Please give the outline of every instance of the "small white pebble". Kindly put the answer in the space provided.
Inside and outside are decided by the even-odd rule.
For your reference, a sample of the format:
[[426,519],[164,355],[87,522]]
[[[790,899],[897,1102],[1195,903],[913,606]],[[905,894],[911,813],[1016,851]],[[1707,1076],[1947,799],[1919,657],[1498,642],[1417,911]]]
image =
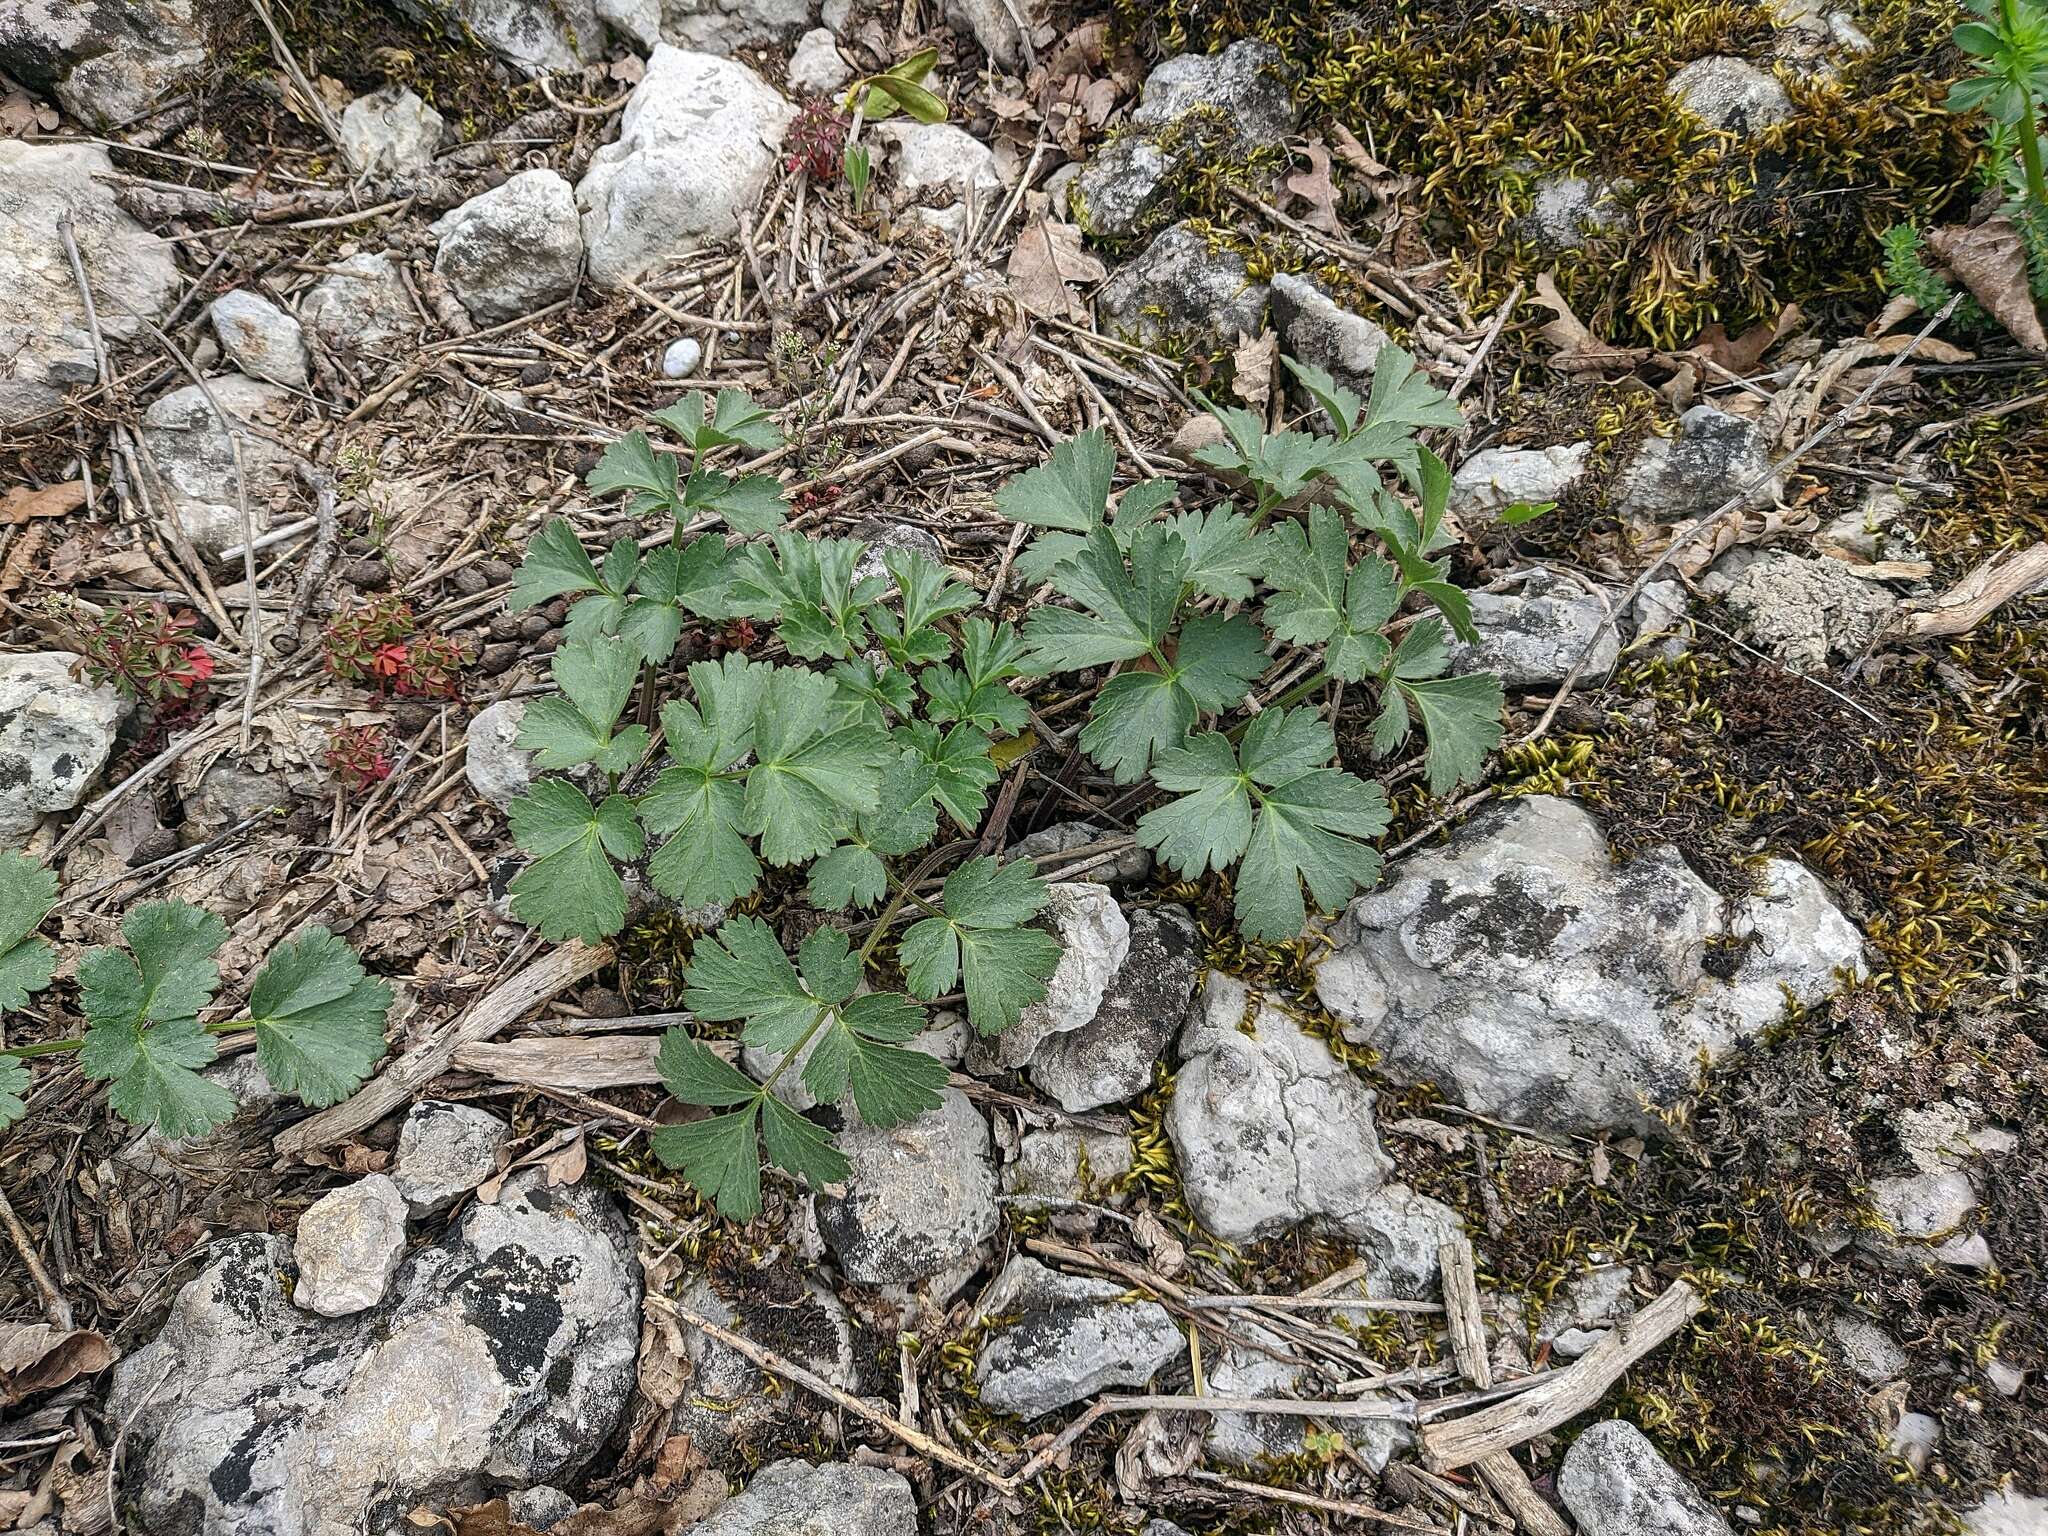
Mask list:
[[682,338],[670,344],[663,355],[662,372],[667,379],[685,379],[694,374],[702,359],[703,351],[702,346],[695,338]]

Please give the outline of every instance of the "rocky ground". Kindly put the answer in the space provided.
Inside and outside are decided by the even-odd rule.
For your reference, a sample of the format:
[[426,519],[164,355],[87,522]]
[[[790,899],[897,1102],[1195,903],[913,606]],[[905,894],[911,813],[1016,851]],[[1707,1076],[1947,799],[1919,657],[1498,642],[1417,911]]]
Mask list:
[[[205,7],[178,0],[0,1],[0,835],[61,874],[55,932],[97,942],[143,897],[183,896],[229,921],[228,985],[306,922],[340,931],[400,993],[383,1088],[309,1117],[235,1054],[209,1070],[242,1104],[221,1132],[184,1143],[124,1129],[78,1070],[37,1061],[27,1119],[0,1140],[0,1530],[186,1535],[1113,1532],[2048,1532],[2048,1204],[2040,930],[2048,911],[2044,602],[2048,435],[2037,361],[1996,330],[1935,329],[1870,281],[1883,222],[1966,199],[1967,146],[1932,106],[1959,67],[1936,7],[1347,11],[826,0],[439,0]],[[1127,836],[1141,805],[1070,749],[1023,758],[990,834],[1057,880],[1047,922],[1067,947],[1048,1000],[991,1043],[956,1021],[921,1040],[952,1069],[943,1107],[893,1131],[841,1130],[855,1176],[837,1193],[772,1182],[756,1222],[723,1222],[647,1150],[669,1118],[652,1059],[703,915],[644,900],[620,940],[508,1012],[505,984],[551,951],[504,903],[520,863],[504,814],[534,771],[515,738],[562,634],[565,604],[508,612],[511,574],[544,519],[568,516],[589,547],[666,532],[583,488],[599,449],[692,386],[746,388],[788,436],[756,463],[794,491],[797,526],[930,553],[1010,616],[1058,596],[1022,581],[993,490],[1082,427],[1108,428],[1121,473],[1218,493],[1191,453],[1219,433],[1198,394],[1294,421],[1282,353],[1364,390],[1396,341],[1467,409],[1440,437],[1478,637],[1453,659],[1507,687],[1507,736],[1480,787],[1434,800],[1415,761],[1371,767],[1363,702],[1331,704],[1342,753],[1394,794],[1386,880],[1287,945],[1239,939],[1223,882],[1177,883]],[[927,47],[947,121],[867,123],[875,182],[858,198],[814,143],[830,95]],[[136,698],[77,665],[105,612],[160,602],[177,688]],[[334,619],[402,597],[419,687],[323,664]],[[75,1034],[62,984],[4,1022],[11,1046]],[[732,629],[690,638],[693,656],[752,643]],[[804,932],[795,889],[758,911]]]

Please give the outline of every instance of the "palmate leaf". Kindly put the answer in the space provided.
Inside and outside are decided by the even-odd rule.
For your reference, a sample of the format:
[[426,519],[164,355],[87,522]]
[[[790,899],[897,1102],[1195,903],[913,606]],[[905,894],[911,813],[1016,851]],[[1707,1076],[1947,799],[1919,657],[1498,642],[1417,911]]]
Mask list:
[[834,664],[828,674],[836,684],[840,702],[863,720],[877,727],[886,727],[891,717],[910,714],[915,705],[915,687],[908,673],[891,666],[878,667],[867,655]]
[[650,417],[671,430],[700,455],[719,447],[738,445],[762,453],[781,445],[782,436],[767,411],[758,408],[742,390],[721,388],[713,402],[701,391],[690,391],[679,401]]
[[129,912],[120,925],[130,951],[102,948],[88,952],[78,969],[81,1008],[92,1025],[127,1025],[139,1029],[163,1021],[192,1019],[211,1002],[220,978],[213,958],[228,936],[225,924],[213,914],[181,901],[145,903]]
[[1249,621],[1202,615],[1188,621],[1181,632],[1170,663],[1156,670],[1129,669],[1108,681],[1092,707],[1089,724],[1078,737],[1080,746],[1120,784],[1138,781],[1158,752],[1181,745],[1203,712],[1218,712],[1236,705],[1266,666],[1262,635]]
[[551,664],[552,677],[563,694],[531,701],[522,718],[516,744],[535,753],[534,762],[541,768],[556,769],[594,763],[609,773],[623,773],[643,756],[650,740],[646,728],[637,724],[615,731],[616,722],[633,693],[644,657],[639,647],[616,636],[600,635],[559,647]]
[[1010,679],[1023,676],[1024,647],[1013,626],[1006,622],[998,625],[978,616],[963,621],[960,666],[928,667],[919,678],[928,700],[926,713],[932,721],[969,723],[986,730],[1021,731],[1030,718],[1027,703],[1005,686]]
[[1349,538],[1342,517],[1326,505],[1311,509],[1307,531],[1295,520],[1283,520],[1261,537],[1265,580],[1275,591],[1263,610],[1267,628],[1279,639],[1294,645],[1326,647],[1325,666],[1333,676],[1352,682],[1380,674],[1391,649],[1380,631],[1399,606],[1402,591],[1396,571],[1376,555],[1366,554],[1353,566],[1349,557]]
[[788,1051],[817,1018],[825,1002],[810,992],[771,928],[758,918],[740,917],[729,919],[697,945],[685,970],[685,1006],[698,1017],[715,1022],[740,1022],[745,1042],[776,1051]]
[[845,720],[832,679],[800,669],[776,668],[769,686],[771,703],[760,711],[754,734],[755,762],[746,775],[744,830],[760,839],[761,855],[770,864],[786,865],[813,858],[831,848],[859,811],[873,805],[883,767],[896,755],[886,734],[863,720]]
[[552,941],[575,937],[591,943],[622,928],[626,909],[624,885],[612,862],[640,857],[645,841],[631,801],[615,794],[596,807],[574,785],[562,779],[537,779],[529,793],[512,803],[508,817],[515,842],[532,860],[508,888],[515,914]]
[[49,945],[33,934],[55,904],[58,886],[55,874],[19,853],[0,853],[0,1014],[23,1007],[31,995],[47,986],[54,972],[55,956]]
[[801,1074],[805,1084],[821,1102],[838,1103],[850,1088],[859,1117],[869,1126],[884,1127],[901,1123],[942,1104],[938,1091],[949,1078],[946,1066],[925,1052],[902,1049],[900,1044],[924,1029],[925,1012],[909,999],[894,993],[875,993],[855,998],[834,1012],[812,1047]]
[[238,1106],[232,1091],[201,1076],[197,1069],[210,1065],[218,1053],[214,1037],[193,1018],[175,1018],[146,1027],[130,1022],[97,1023],[88,1028],[78,1059],[87,1077],[109,1081],[108,1103],[121,1117],[137,1125],[152,1126],[171,1139],[198,1137],[218,1128],[234,1115]]
[[1235,883],[1237,920],[1246,936],[1276,942],[1298,936],[1306,917],[1302,884],[1321,907],[1332,910],[1379,879],[1382,857],[1360,839],[1379,837],[1389,822],[1381,788],[1328,765],[1335,754],[1334,735],[1312,710],[1269,710],[1252,718],[1239,748],[1216,732],[1197,737],[1185,748],[1163,754],[1153,773],[1156,783],[1181,797],[1141,817],[1136,839],[1189,878],[1242,861]]
[[964,986],[969,1017],[981,1034],[992,1035],[1016,1022],[1023,1008],[1045,998],[1045,983],[1062,955],[1060,943],[1049,934],[1020,926],[1042,909],[1048,895],[1046,886],[1024,861],[1001,865],[986,857],[969,860],[947,876],[940,903],[942,915],[924,918],[905,931],[898,951],[911,992],[926,999],[941,996],[959,983]]
[[777,634],[791,654],[805,660],[849,658],[866,648],[868,634],[863,609],[880,595],[884,584],[879,576],[853,581],[862,546],[854,540],[809,538],[787,531],[774,534],[771,546],[747,546],[736,561],[728,598],[735,615],[775,621]]
[[972,588],[951,579],[930,560],[914,551],[895,549],[884,551],[881,561],[897,589],[901,618],[887,608],[875,608],[869,619],[883,650],[896,667],[907,670],[946,658],[952,651],[952,640],[936,626],[940,620],[972,607],[980,598]]
[[780,528],[786,520],[787,502],[781,482],[771,475],[756,473],[735,478],[698,465],[682,486],[682,510],[687,513],[709,513],[721,517],[731,529],[743,534],[765,534]]
[[1189,568],[1188,552],[1179,537],[1160,524],[1147,524],[1131,541],[1129,564],[1109,529],[1099,527],[1090,532],[1083,553],[1062,567],[1068,593],[1085,611],[1046,607],[1036,610],[1027,621],[1022,637],[1030,648],[1029,665],[1043,676],[1155,655],[1172,626]]
[[1399,746],[1409,734],[1409,707],[1421,719],[1425,745],[1425,766],[1430,794],[1444,795],[1461,783],[1476,780],[1483,771],[1487,755],[1498,746],[1502,733],[1501,713],[1506,699],[1498,680],[1489,674],[1417,679],[1393,678],[1384,691],[1381,710],[1374,725],[1374,747],[1383,755]]
[[515,610],[536,605],[566,594],[599,590],[605,584],[567,519],[554,518],[529,543],[507,599],[508,607]]
[[752,747],[757,718],[775,669],[731,651],[718,662],[695,662],[687,673],[697,701],[671,700],[660,715],[671,761],[638,802],[641,822],[648,832],[667,839],[649,861],[648,875],[658,891],[687,907],[731,902],[755,889],[761,868],[746,835],[744,771],[736,766]]
[[656,1061],[664,1084],[679,1102],[725,1111],[694,1122],[658,1128],[650,1138],[654,1152],[667,1165],[676,1169],[728,1219],[744,1222],[759,1214],[761,1202],[761,1150],[764,1142],[769,1160],[817,1188],[844,1181],[851,1169],[825,1129],[806,1119],[678,1028],[665,1034]]
[[251,985],[249,1015],[256,1034],[258,1062],[273,1086],[319,1108],[351,1095],[367,1078],[386,1050],[382,1032],[393,994],[387,982],[368,976],[352,949],[324,927],[315,926],[276,948]]
[[22,1119],[26,1112],[26,1096],[32,1086],[30,1074],[25,1064],[13,1056],[0,1053],[0,1131]]
[[129,951],[102,948],[88,952],[78,969],[81,1008],[89,1021],[78,1059],[86,1076],[109,1083],[109,1104],[124,1118],[177,1139],[205,1134],[234,1115],[237,1100],[225,1087],[207,1081],[196,1071],[216,1058],[216,1041],[195,1017],[210,1002],[219,982],[214,957],[228,935],[220,919],[189,904],[173,901],[146,904],[131,911],[121,924]]
[[987,793],[1000,776],[990,755],[993,740],[984,732],[970,724],[955,725],[943,733],[927,721],[911,720],[897,727],[893,738],[933,772],[933,795],[963,832],[975,832],[987,807]]
[[1008,521],[1084,534],[1103,522],[1114,475],[1115,455],[1104,429],[1097,426],[1057,445],[1046,462],[1005,482],[997,491],[997,512]]
[[627,514],[635,516],[654,511],[674,512],[680,504],[677,461],[672,455],[656,452],[645,433],[635,429],[609,446],[586,478],[586,486],[598,496],[620,490],[628,491]]

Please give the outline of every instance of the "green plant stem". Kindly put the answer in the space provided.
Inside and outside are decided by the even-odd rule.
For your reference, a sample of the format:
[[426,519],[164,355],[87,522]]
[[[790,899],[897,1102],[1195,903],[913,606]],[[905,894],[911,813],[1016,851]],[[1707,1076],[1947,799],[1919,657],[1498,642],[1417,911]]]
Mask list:
[[85,1042],[81,1037],[64,1039],[0,1048],[0,1054],[25,1059],[66,1052],[73,1052],[82,1048]]
[[[941,861],[969,845],[961,841],[947,844],[926,857],[908,879],[897,884],[896,890],[878,918],[858,957],[863,972],[882,936],[907,902],[930,906],[914,894],[914,887]],[[793,1062],[797,1060],[833,1011],[832,1005],[822,1005],[813,1020],[762,1082],[764,1096]]]
[[[2022,110],[2016,125],[2029,198],[2039,209],[2048,209],[2048,178],[2044,178],[2043,160],[2037,128],[2035,104],[2029,80],[2023,77],[2014,82],[2021,96]],[[2001,22],[2008,38],[2017,38],[2019,34],[2017,0],[2000,0]]]

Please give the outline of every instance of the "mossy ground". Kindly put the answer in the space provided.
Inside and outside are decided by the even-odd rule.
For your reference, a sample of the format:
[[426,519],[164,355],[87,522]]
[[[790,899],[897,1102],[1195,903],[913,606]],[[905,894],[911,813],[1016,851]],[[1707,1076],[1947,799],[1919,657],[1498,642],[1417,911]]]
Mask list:
[[[1214,48],[1247,34],[1272,40],[1297,72],[1310,117],[1341,122],[1395,173],[1419,177],[1416,201],[1428,245],[1454,261],[1475,306],[1497,301],[1512,279],[1557,263],[1560,287],[1587,323],[1611,340],[1683,345],[1714,319],[1735,328],[1792,300],[1821,311],[1866,305],[1877,296],[1878,236],[1894,222],[1935,222],[1961,207],[1978,152],[1973,128],[1941,107],[1960,60],[1946,38],[1961,11],[1929,0],[1886,0],[1856,13],[1873,47],[1834,58],[1830,70],[1784,70],[1792,117],[1745,141],[1703,132],[1667,99],[1667,81],[1688,61],[1717,54],[1769,62],[1780,38],[1767,8],[1724,0],[1599,0],[1551,6],[1376,0],[1361,7],[1330,0],[1170,0],[1159,6],[1119,0],[1115,10],[1126,32],[1161,52]],[[1580,250],[1561,257],[1537,249],[1525,222],[1539,178],[1575,174],[1622,186],[1619,217]]]

